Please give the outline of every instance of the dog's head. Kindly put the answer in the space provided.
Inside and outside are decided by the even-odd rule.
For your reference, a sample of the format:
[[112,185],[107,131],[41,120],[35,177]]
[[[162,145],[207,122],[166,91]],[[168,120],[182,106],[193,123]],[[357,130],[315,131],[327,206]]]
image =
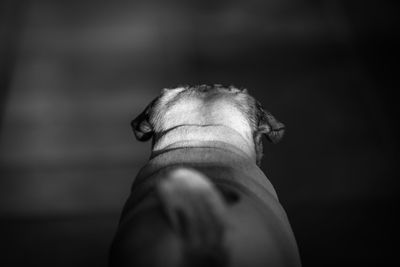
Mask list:
[[146,141],[153,137],[173,128],[184,125],[223,125],[231,128],[246,136],[250,136],[254,141],[257,159],[257,163],[260,163],[262,155],[262,136],[265,135],[271,142],[276,143],[283,137],[284,131],[284,125],[278,121],[268,112],[264,110],[259,102],[249,95],[246,89],[239,89],[232,86],[226,87],[219,85],[210,86],[204,85],[191,87],[187,86],[178,87],[174,89],[163,89],[160,96],[153,100],[138,117],[130,123],[137,139],[141,141]]

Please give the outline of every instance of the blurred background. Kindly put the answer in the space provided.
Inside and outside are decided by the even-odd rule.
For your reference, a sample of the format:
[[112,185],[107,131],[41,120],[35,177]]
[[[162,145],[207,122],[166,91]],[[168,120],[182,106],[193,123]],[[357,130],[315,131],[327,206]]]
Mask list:
[[2,0],[0,7],[0,266],[106,266],[108,249],[118,223],[119,215],[136,173],[149,157],[150,144],[136,142],[128,124],[163,88],[186,84],[219,83],[247,88],[273,114],[287,125],[287,134],[279,145],[266,144],[262,168],[274,185],[287,212],[297,239],[304,266],[340,266],[360,264],[386,266],[399,264],[397,207],[399,143],[396,113],[398,109],[394,91],[399,88],[396,52],[398,48],[398,11],[392,1],[330,0],[288,0],[140,1]]

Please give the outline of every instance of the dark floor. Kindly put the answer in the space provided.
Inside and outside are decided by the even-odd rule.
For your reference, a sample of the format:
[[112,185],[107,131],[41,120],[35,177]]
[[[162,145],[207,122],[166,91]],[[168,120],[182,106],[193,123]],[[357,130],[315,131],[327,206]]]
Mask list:
[[266,154],[262,167],[274,185],[287,212],[298,242],[304,266],[334,266],[357,265],[386,266],[398,264],[397,193],[398,133],[396,112],[397,106],[393,91],[399,87],[398,73],[394,69],[398,13],[391,4],[377,1],[295,1],[291,0],[257,1],[111,1],[0,1],[0,73],[2,104],[0,114],[0,266],[106,266],[107,251],[118,222],[119,213],[128,194],[133,177],[149,156],[149,144],[135,142],[128,123],[158,94],[161,88],[182,84],[219,83],[247,87],[270,112],[287,125],[287,133],[282,143],[276,145],[266,144]]

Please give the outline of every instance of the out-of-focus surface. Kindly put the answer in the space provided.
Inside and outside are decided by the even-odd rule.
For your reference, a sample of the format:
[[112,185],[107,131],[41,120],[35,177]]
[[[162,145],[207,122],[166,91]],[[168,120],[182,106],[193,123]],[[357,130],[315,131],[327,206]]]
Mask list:
[[164,88],[181,84],[220,83],[246,87],[269,110],[287,126],[287,134],[280,145],[266,144],[262,168],[273,183],[286,210],[297,238],[304,266],[387,265],[399,263],[396,253],[399,247],[394,241],[398,235],[395,203],[398,186],[395,168],[398,158],[397,122],[395,100],[392,90],[398,88],[398,74],[394,71],[398,13],[392,4],[375,1],[296,1],[288,0],[258,1],[254,0],[238,1],[44,1],[9,1],[0,2],[0,84],[1,98],[0,122],[0,266],[106,266],[108,248],[117,225],[120,211],[128,195],[133,176],[148,159],[150,144],[135,142],[128,123]]

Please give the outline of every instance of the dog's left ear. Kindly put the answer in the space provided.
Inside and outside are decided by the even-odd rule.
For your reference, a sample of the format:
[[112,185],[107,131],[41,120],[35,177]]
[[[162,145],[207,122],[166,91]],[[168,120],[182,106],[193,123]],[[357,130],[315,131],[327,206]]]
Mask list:
[[260,103],[257,103],[258,128],[257,130],[259,135],[260,134],[265,134],[269,141],[270,141],[275,144],[279,142],[282,138],[284,134],[285,130],[285,125],[277,120],[273,115],[263,109]]
[[137,140],[142,141],[146,141],[150,139],[153,135],[154,131],[152,124],[150,122],[150,115],[155,101],[152,101],[145,109],[142,113],[138,115],[135,119],[131,121],[131,126]]

